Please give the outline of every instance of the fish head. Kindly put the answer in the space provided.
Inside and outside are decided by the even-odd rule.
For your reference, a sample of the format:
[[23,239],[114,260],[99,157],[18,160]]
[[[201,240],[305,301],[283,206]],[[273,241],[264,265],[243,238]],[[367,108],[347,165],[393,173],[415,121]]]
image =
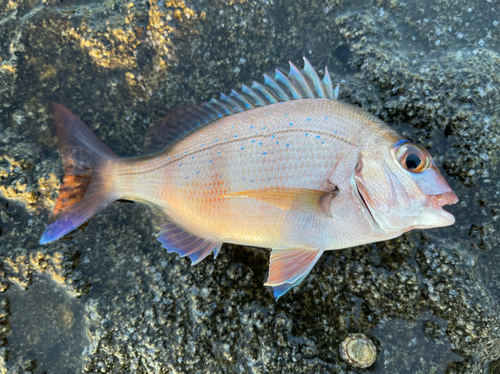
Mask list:
[[382,150],[378,149],[360,153],[360,157],[354,173],[352,182],[355,194],[361,204],[368,212],[376,227],[384,232],[393,234],[402,233],[414,229],[440,227],[451,225],[455,222],[454,216],[443,209],[443,206],[455,203],[459,200],[437,168],[429,153],[422,147],[407,140],[400,140],[382,146]]

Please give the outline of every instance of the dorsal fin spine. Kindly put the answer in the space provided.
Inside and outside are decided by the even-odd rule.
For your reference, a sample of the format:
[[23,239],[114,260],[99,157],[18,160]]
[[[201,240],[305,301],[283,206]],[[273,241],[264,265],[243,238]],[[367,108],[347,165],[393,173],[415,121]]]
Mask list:
[[210,103],[205,103],[204,105],[205,111],[208,115],[208,116],[212,118],[214,117],[218,117],[218,114],[216,110],[212,107]]
[[338,83],[334,91],[333,92],[333,98],[334,100],[338,100],[339,90],[339,85]]
[[239,101],[243,103],[246,108],[250,109],[255,107],[253,104],[239,93],[234,90],[232,90],[230,96],[230,97],[238,99]]
[[221,94],[221,98],[218,100],[217,101],[220,106],[222,106],[223,109],[226,114],[231,114],[233,111],[233,105],[225,100]]
[[303,92],[302,97],[313,98],[314,96],[304,76],[294,64],[290,61],[289,60],[290,69],[289,76],[289,80],[291,80],[294,84],[294,86],[298,89],[300,88]]
[[283,101],[289,101],[290,99],[286,93],[279,86],[273,79],[264,74],[265,81],[265,85],[269,88],[275,91],[274,92],[275,97],[280,99]]
[[331,80],[330,77],[327,67],[325,67],[325,74],[323,79],[322,82],[323,87],[326,93],[326,97],[330,99],[336,99],[336,97],[334,97],[334,93]]
[[270,92],[267,88],[263,86],[259,83],[257,82],[253,82],[252,87],[252,89],[257,90],[259,90],[266,98],[270,103],[277,103],[278,101],[274,94]]
[[251,89],[247,86],[246,85],[242,85],[242,92],[243,92],[249,96],[253,101],[256,106],[264,106],[265,104],[261,98],[256,94],[256,92]]
[[222,93],[221,96],[221,100],[222,100],[228,103],[229,107],[232,109],[230,113],[238,112],[243,110],[244,109],[240,107],[237,102],[234,101],[229,97]]
[[217,114],[220,117],[224,116],[226,113],[226,109],[218,100],[212,99],[211,100],[208,104]]
[[276,69],[275,74],[275,81],[284,85],[290,92],[295,99],[301,99],[302,97],[297,90],[290,82],[286,76],[278,69]]
[[312,66],[306,58],[304,56],[303,61],[304,59],[304,64],[303,75],[310,80],[310,83],[312,83],[314,87],[316,92],[319,96],[323,98],[327,98],[323,88],[323,85],[316,72]]

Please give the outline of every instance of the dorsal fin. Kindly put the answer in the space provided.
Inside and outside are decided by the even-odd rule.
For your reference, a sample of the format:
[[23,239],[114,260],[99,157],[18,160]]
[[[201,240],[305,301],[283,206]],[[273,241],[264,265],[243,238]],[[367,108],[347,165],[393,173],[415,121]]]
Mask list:
[[293,63],[289,62],[290,68],[288,75],[276,68],[274,79],[264,74],[264,83],[253,82],[251,88],[243,84],[241,92],[232,91],[229,95],[222,94],[219,100],[213,99],[209,102],[197,105],[190,105],[170,111],[167,115],[151,126],[146,137],[146,147],[149,153],[161,151],[168,145],[220,118],[250,109],[275,103],[304,98],[323,98],[333,100],[338,99],[338,84],[334,91],[327,67],[322,81],[320,79],[308,60],[304,56],[304,68],[300,71]]

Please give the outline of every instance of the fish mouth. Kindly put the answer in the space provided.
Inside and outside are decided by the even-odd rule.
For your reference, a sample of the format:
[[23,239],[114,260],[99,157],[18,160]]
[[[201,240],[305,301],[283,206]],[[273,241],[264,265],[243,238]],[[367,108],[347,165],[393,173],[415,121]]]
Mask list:
[[432,207],[445,219],[447,225],[452,225],[455,221],[455,217],[450,213],[444,210],[442,206],[454,204],[458,202],[458,198],[454,192],[450,191],[445,193],[429,196]]

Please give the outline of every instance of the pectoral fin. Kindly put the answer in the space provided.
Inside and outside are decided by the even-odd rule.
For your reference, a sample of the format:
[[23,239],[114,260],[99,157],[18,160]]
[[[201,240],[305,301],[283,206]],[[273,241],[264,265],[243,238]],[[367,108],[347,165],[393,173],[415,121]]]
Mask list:
[[277,207],[284,210],[297,211],[319,214],[325,214],[330,217],[332,216],[330,205],[331,201],[338,195],[339,191],[326,191],[298,188],[264,188],[264,189],[244,191],[222,195],[222,197],[252,198]]
[[273,249],[271,253],[269,273],[269,277],[265,285],[273,287],[274,295],[277,299],[287,292],[290,289],[301,282],[309,273],[324,251],[324,249]]

